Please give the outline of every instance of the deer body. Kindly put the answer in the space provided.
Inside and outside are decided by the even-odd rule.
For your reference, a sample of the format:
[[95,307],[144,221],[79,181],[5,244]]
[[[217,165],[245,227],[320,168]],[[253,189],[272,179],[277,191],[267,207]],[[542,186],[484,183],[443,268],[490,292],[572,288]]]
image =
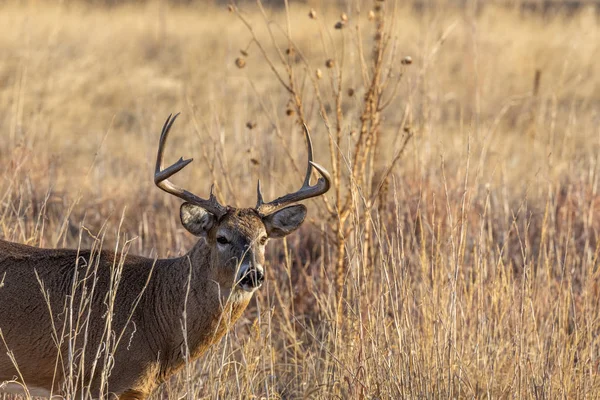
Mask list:
[[[231,293],[206,279],[207,247],[200,242],[189,254],[181,258],[156,260],[130,255],[126,256],[122,274],[122,286],[117,287],[112,326],[114,332],[124,332],[123,339],[114,355],[114,366],[108,382],[109,389],[116,393],[135,392],[146,396],[167,378],[181,369],[185,364],[182,308],[186,307],[187,341],[192,361],[200,356],[226,333],[228,327],[238,319],[251,299],[252,292]],[[50,389],[55,381],[54,394],[60,393],[59,384],[68,372],[59,367],[55,373],[58,352],[52,337],[52,320],[34,270],[49,293],[54,323],[59,331],[67,323],[64,311],[64,301],[70,293],[76,267],[76,260],[89,258],[89,251],[63,250],[45,250],[0,241],[0,276],[4,276],[4,286],[0,291],[0,325],[4,338],[13,354],[25,383],[34,387]],[[93,300],[86,357],[91,363],[102,340],[100,334],[105,331],[106,294],[99,291]],[[101,251],[97,274],[97,287],[108,287],[115,254],[109,251]],[[3,350],[0,354],[0,382],[10,380],[20,375]],[[85,375],[84,380],[92,383],[92,393],[97,391],[98,380]],[[22,293],[28,293],[29,298],[27,304],[19,300]],[[143,296],[132,314],[138,295],[143,292]],[[189,276],[191,290],[185,302]],[[151,277],[144,291],[145,280],[138,277]],[[66,355],[68,350],[65,343],[61,352]],[[83,338],[79,337],[79,345],[83,347]],[[92,370],[88,363],[83,371]],[[190,278],[190,260],[192,267]]]
[[[159,385],[183,367],[187,361],[194,361],[223,336],[243,312],[264,278],[264,249],[269,238],[280,238],[296,230],[306,217],[306,206],[289,204],[325,193],[330,187],[328,172],[312,162],[312,148],[307,129],[306,134],[309,152],[309,164],[304,184],[300,190],[267,203],[263,202],[259,183],[257,207],[241,209],[221,206],[212,194],[207,201],[172,184],[168,178],[186,166],[192,160],[181,160],[166,169],[162,167],[162,156],[168,133],[175,119],[168,118],[163,128],[158,152],[155,183],[162,189],[185,200],[180,210],[181,224],[191,233],[201,238],[184,257],[157,260],[103,250],[95,253],[89,250],[42,249],[0,240],[0,391],[22,392],[22,385],[27,385],[31,395],[74,393],[95,397],[107,392],[123,400],[130,399],[144,400]],[[316,185],[309,186],[310,174],[314,166],[322,176]]]

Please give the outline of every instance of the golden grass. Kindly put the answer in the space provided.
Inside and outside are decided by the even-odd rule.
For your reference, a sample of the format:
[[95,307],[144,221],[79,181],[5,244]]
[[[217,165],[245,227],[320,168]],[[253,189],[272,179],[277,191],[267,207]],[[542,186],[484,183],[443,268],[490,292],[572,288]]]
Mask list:
[[[371,398],[596,397],[599,392],[598,231],[600,227],[598,185],[600,138],[600,31],[595,14],[585,11],[572,17],[542,18],[489,8],[478,15],[439,8],[419,15],[406,8],[397,10],[393,33],[400,56],[411,55],[413,64],[405,69],[396,101],[383,113],[381,152],[376,170],[385,167],[401,143],[398,137],[405,110],[410,109],[413,136],[373,217],[375,261],[364,265],[360,220],[347,242],[346,290],[342,312],[335,306],[334,247],[319,231],[329,229],[320,202],[311,204],[311,222],[284,243],[271,243],[268,282],[256,297],[256,303],[222,343],[181,376],[165,385],[154,398]],[[138,254],[183,254],[194,242],[179,226],[176,201],[155,188],[151,179],[159,129],[169,112],[183,111],[171,139],[168,157],[195,157],[194,164],[176,178],[192,191],[206,193],[214,178],[227,204],[253,206],[256,180],[260,176],[268,200],[299,184],[302,174],[295,171],[274,131],[283,130],[292,150],[303,149],[294,118],[286,115],[289,98],[253,46],[242,70],[233,62],[250,41],[243,24],[224,8],[160,8],[155,3],[101,10],[77,4],[55,6],[33,2],[28,5],[2,4],[0,11],[0,238],[36,245],[77,247],[81,223],[95,233],[108,218],[107,243],[115,238],[120,215],[125,210],[123,230]],[[308,18],[308,7],[293,3],[289,14],[293,39],[313,66],[328,74],[324,60],[340,57],[343,34],[332,29],[338,15],[320,13],[317,22]],[[344,98],[345,136],[353,130],[364,90],[349,29],[344,31],[347,55],[344,89],[354,88],[357,95]],[[308,89],[305,105],[316,144],[316,159],[328,166],[327,134]],[[254,6],[244,9],[262,41],[269,39]],[[362,20],[365,46],[372,44],[370,22],[347,10],[351,22]],[[322,22],[331,35],[324,50],[317,26]],[[285,28],[285,14],[273,10],[271,17]],[[542,73],[538,90],[533,90],[536,69]],[[323,79],[323,93],[332,90]],[[84,234],[84,245],[94,241]]]

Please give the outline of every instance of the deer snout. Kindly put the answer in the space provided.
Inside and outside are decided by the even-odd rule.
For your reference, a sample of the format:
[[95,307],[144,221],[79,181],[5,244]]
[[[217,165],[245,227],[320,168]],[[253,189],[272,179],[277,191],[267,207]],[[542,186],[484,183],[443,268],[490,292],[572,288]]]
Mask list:
[[244,291],[251,292],[261,287],[264,280],[264,270],[261,264],[256,264],[254,265],[250,264],[242,264],[239,274],[238,284]]

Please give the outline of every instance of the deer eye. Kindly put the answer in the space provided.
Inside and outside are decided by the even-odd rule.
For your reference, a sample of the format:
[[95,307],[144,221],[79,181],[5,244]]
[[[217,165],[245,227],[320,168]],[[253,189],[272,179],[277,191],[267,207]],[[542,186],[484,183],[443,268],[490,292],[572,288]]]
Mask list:
[[217,238],[217,242],[224,245],[229,244],[229,240],[224,236],[218,236]]
[[260,238],[259,241],[260,245],[264,245],[263,246],[265,245],[267,241],[267,238],[268,237],[264,236]]

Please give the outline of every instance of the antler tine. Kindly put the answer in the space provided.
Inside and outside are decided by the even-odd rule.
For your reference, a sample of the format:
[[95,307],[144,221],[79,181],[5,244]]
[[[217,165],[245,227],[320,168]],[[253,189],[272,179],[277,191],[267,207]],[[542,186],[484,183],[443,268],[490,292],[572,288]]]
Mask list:
[[173,116],[170,114],[163,126],[160,139],[155,170],[154,181],[159,188],[168,193],[176,196],[184,200],[202,207],[219,218],[226,214],[226,208],[219,203],[213,193],[213,187],[211,186],[210,196],[208,200],[199,197],[190,192],[175,185],[167,179],[181,170],[193,161],[193,159],[185,159],[181,158],[174,164],[164,169],[163,168],[164,147],[168,137],[169,132],[179,113]]
[[258,179],[257,186],[257,203],[256,208],[257,210],[264,204],[261,189],[260,179]]
[[[260,215],[265,216],[271,214],[280,209],[290,204],[321,195],[327,192],[331,186],[331,178],[329,172],[323,167],[313,161],[313,147],[308,127],[304,123],[304,128],[308,151],[307,171],[305,177],[302,187],[297,191],[293,193],[287,194],[268,203],[264,203],[259,179],[257,189],[257,202],[256,209]],[[310,186],[310,180],[313,167],[318,171],[321,176],[315,185]]]
[[307,170],[304,181],[303,186],[309,186],[311,174],[312,172],[313,154],[313,150],[312,141],[310,135],[309,130],[306,124],[304,123],[303,125],[305,134],[306,142],[307,140],[308,153]]

